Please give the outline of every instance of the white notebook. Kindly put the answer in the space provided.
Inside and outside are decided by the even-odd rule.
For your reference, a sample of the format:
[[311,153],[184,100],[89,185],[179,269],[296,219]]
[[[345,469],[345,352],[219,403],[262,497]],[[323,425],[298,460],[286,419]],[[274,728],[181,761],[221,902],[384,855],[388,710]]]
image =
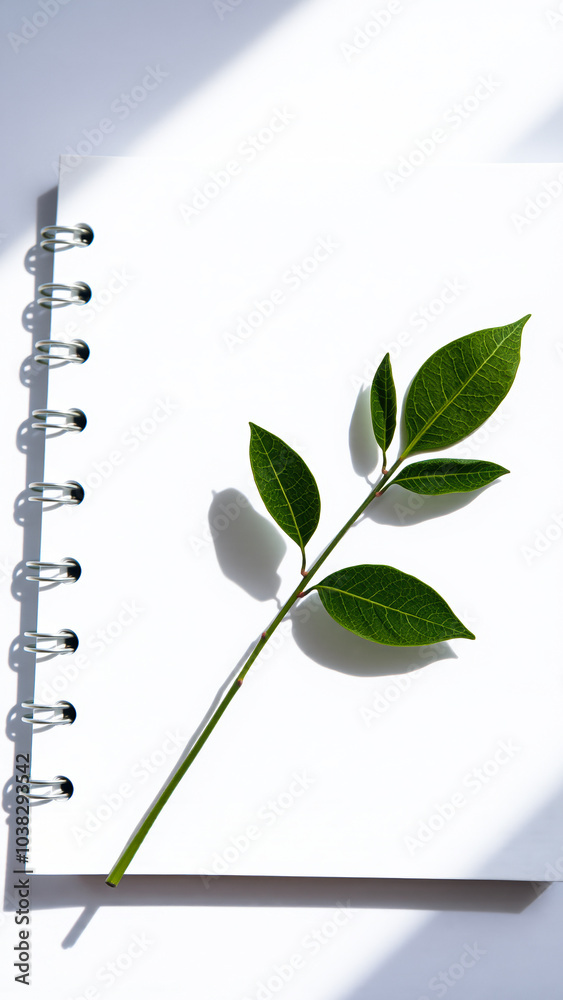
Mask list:
[[45,481],[81,483],[85,497],[79,505],[43,506],[41,561],[74,558],[82,569],[77,582],[39,587],[39,632],[73,631],[80,642],[76,651],[37,657],[34,701],[42,705],[68,701],[77,713],[73,724],[33,728],[32,779],[69,778],[73,795],[33,808],[31,864],[36,872],[107,874],[234,671],[299,580],[300,552],[267,515],[254,483],[248,459],[249,420],[272,431],[302,455],[319,484],[323,514],[308,551],[318,554],[362,500],[381,460],[372,442],[365,388],[388,350],[400,399],[425,358],[456,337],[533,314],[524,331],[521,367],[508,397],[480,430],[444,454],[487,459],[507,467],[511,474],[477,494],[425,499],[394,486],[330,555],[325,572],[367,561],[395,566],[435,587],[477,637],[428,647],[390,648],[355,637],[332,622],[313,594],[280,627],[142,844],[128,873],[543,879],[561,852],[563,747],[560,639],[563,514],[558,438],[563,360],[560,303],[563,201],[550,186],[558,165],[449,165],[418,169],[392,190],[381,168],[343,158],[337,161],[262,157],[233,171],[194,162],[109,158],[61,161],[57,224],[91,226],[91,243],[54,254],[54,283],[89,285],[91,301],[52,310],[51,338],[88,344],[88,360],[49,368],[49,409],[84,411],[86,428],[49,435],[45,445]]

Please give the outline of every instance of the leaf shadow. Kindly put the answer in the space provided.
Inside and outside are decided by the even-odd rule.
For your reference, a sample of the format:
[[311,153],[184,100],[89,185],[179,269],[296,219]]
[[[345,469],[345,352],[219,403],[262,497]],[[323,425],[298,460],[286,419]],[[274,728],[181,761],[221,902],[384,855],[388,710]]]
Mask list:
[[300,649],[307,657],[325,667],[353,676],[383,676],[411,672],[438,660],[458,658],[448,641],[430,645],[402,647],[386,646],[360,637],[337,624],[324,609],[317,594],[312,594],[294,606],[290,614],[293,638]]
[[444,516],[462,509],[474,501],[487,490],[499,485],[498,480],[470,493],[456,493],[433,496],[420,495],[407,490],[399,485],[391,485],[385,493],[367,508],[362,519],[368,519],[381,524],[396,526],[412,525]]
[[406,425],[406,403],[409,392],[416,373],[414,373],[408,382],[405,388],[397,415],[397,426],[395,442],[397,444],[398,437],[398,448],[397,455],[402,454],[408,443],[409,437]]
[[218,563],[224,575],[258,601],[276,600],[281,581],[277,570],[287,550],[286,544],[279,532],[272,523],[256,511],[243,493],[235,488],[227,488],[217,493],[213,491],[213,497],[208,514],[209,525]]
[[371,418],[370,403],[370,388],[366,386],[359,390],[349,426],[349,447],[352,464],[355,473],[369,481],[368,477],[376,468],[379,458],[379,449],[375,440]]

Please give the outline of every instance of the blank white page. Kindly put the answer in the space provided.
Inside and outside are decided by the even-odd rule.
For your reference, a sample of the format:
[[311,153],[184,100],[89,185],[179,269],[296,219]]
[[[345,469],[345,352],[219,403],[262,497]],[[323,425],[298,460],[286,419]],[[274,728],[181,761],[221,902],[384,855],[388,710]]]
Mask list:
[[303,600],[278,630],[128,868],[135,873],[543,878],[547,862],[560,855],[560,824],[538,820],[547,803],[559,800],[563,768],[560,641],[561,464],[555,438],[561,423],[561,198],[539,196],[560,168],[553,165],[452,165],[417,170],[392,192],[374,163],[264,155],[226,177],[199,163],[102,157],[61,164],[58,223],[88,222],[96,234],[90,247],[55,254],[55,281],[87,281],[94,300],[53,311],[52,337],[84,339],[91,349],[89,361],[50,371],[49,406],[83,408],[89,422],[83,433],[65,433],[47,441],[46,480],[78,480],[86,489],[83,504],[43,511],[42,559],[77,558],[84,570],[78,583],[41,590],[38,627],[47,632],[73,628],[81,641],[77,653],[37,659],[35,701],[70,700],[78,711],[75,724],[34,733],[32,771],[36,779],[66,774],[75,785],[72,798],[33,809],[32,864],[39,873],[107,873],[228,679],[299,580],[300,552],[267,515],[252,479],[248,458],[249,420],[279,435],[302,455],[318,481],[322,503],[321,524],[308,547],[311,562],[365,497],[376,461],[364,390],[387,349],[401,398],[420,364],[441,345],[468,333],[533,314],[524,331],[522,364],[507,399],[483,427],[445,455],[486,458],[510,469],[510,475],[475,495],[424,499],[394,486],[332,553],[317,579],[341,567],[368,562],[388,564],[420,578],[437,590],[478,638],[419,648],[390,648],[355,637],[332,622],[314,595]]

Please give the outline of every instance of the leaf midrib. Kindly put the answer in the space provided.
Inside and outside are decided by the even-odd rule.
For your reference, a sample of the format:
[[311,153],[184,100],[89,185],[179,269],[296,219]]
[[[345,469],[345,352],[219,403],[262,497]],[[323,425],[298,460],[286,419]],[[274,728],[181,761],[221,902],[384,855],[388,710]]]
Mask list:
[[318,589],[330,590],[348,597],[352,597],[357,600],[362,600],[366,602],[393,612],[407,616],[435,626],[441,624],[434,620],[426,619],[419,615],[392,607],[362,596],[353,593],[349,591],[344,591],[335,587],[323,585],[319,585]]
[[285,490],[281,481],[260,434],[258,434],[259,439],[265,455],[268,461],[282,492],[294,523],[296,532],[299,539],[299,544],[302,551],[303,549],[303,539],[296,520],[291,503],[288,498]]
[[387,376],[387,371],[385,377],[385,387],[384,401],[382,405],[383,417],[383,423],[384,437],[386,444],[390,444],[389,437],[389,428],[388,426],[392,409],[390,394],[391,390],[390,382]]
[[[384,443],[382,447],[386,450],[392,439],[393,433],[389,434],[388,422],[394,408],[396,413],[396,399],[393,406],[392,392],[393,394],[394,385],[389,365],[384,368],[382,379],[382,397],[377,393],[377,401],[380,407],[382,418],[382,435]],[[394,426],[392,430],[394,433]]]
[[485,358],[481,364],[460,387],[458,391],[450,398],[442,406],[426,424],[410,443],[402,454],[401,458],[406,457],[420,438],[436,421],[442,414],[448,406],[452,404],[458,396],[478,373],[481,369],[497,352],[500,348],[514,333],[514,329],[512,329],[495,348],[487,358]]
[[489,470],[463,470],[458,472],[454,470],[447,472],[424,473],[408,474],[408,466],[404,471],[404,475],[397,477],[396,483],[399,483],[410,480],[427,479],[445,479],[451,476],[458,478],[480,476]]

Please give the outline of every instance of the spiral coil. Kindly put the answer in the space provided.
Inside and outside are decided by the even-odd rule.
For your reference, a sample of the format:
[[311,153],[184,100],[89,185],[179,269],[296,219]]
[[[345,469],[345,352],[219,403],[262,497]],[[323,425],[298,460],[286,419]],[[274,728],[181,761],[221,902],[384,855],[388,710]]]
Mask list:
[[[80,339],[67,341],[50,339],[35,342],[34,362],[49,367],[61,367],[68,363],[82,364],[89,358],[90,347]],[[40,245],[42,249],[51,253],[90,246],[95,236],[91,227],[83,222],[73,226],[51,225],[42,227]],[[50,282],[41,284],[38,289],[37,305],[50,310],[87,303],[92,298],[92,290],[86,282],[76,281],[69,284]],[[25,579],[38,584],[75,584],[79,579],[83,570],[75,558],[64,558],[55,563],[39,559],[27,561],[26,568],[32,571]],[[21,716],[21,721],[35,728],[74,724],[77,711],[70,702],[62,701],[52,704],[43,704],[25,700],[20,706],[26,710]],[[38,657],[72,653],[78,648],[79,638],[72,629],[63,629],[56,633],[26,631],[24,650]],[[76,506],[84,500],[84,490],[80,483],[70,480],[63,482],[30,482],[28,501]],[[41,409],[32,411],[32,429],[59,432],[82,432],[86,426],[86,416],[81,409],[73,408],[67,410]],[[63,774],[49,779],[34,779],[30,777],[24,794],[27,798],[38,802],[71,797],[74,790],[72,781]]]
[[[46,583],[73,583],[78,580],[82,572],[80,564],[75,559],[67,558],[59,562],[31,561],[26,562],[26,568],[40,571],[35,575],[30,575],[26,576],[26,580],[31,582]],[[53,575],[42,575],[44,570],[47,571],[51,570],[55,571]]]
[[59,431],[80,432],[86,427],[87,419],[83,411],[77,408],[73,408],[68,410],[38,409],[32,411],[32,416],[35,421],[32,425],[32,429],[43,430],[53,429]]
[[[35,344],[35,349],[39,352],[34,357],[34,361],[39,364],[50,366],[51,362],[62,363],[75,363],[82,364],[88,359],[90,352],[88,345],[82,340],[76,339],[71,341],[60,341],[56,340],[38,341]],[[53,348],[67,352],[68,353],[58,354],[53,352]]]
[[41,788],[51,788],[54,790],[50,793],[34,793],[29,790],[20,792],[24,797],[33,800],[51,800],[63,798],[69,799],[72,796],[74,789],[72,782],[69,778],[63,775],[58,775],[54,778],[50,779],[29,779],[28,788],[34,787]]
[[74,247],[85,247],[90,245],[94,238],[93,230],[87,224],[79,223],[72,227],[68,227],[56,225],[45,226],[41,230],[41,239],[40,244],[41,248],[50,252],[55,252],[70,249]]
[[[81,503],[84,498],[84,492],[83,488],[79,483],[72,481],[68,481],[64,483],[40,482],[31,482],[28,487],[30,491],[40,495],[27,497],[30,502],[53,503],[71,505],[77,505]],[[52,491],[59,491],[60,496],[51,496],[47,494]]]
[[[23,647],[26,652],[42,654],[59,654],[71,652],[75,652],[79,645],[79,641],[75,632],[69,629],[63,629],[56,633],[48,633],[33,631],[28,631],[24,632],[24,637],[36,640],[33,644],[28,644]],[[51,643],[55,645],[47,645]]]
[[[73,304],[85,304],[91,299],[92,293],[90,286],[83,282],[78,281],[71,284],[57,283],[44,283],[38,287],[39,296],[36,301],[42,307],[51,309],[63,307]],[[60,295],[61,291],[67,293],[66,295]]]
[[[31,701],[22,701],[20,707],[33,710],[32,711],[21,715],[21,721],[26,724],[42,726],[63,725],[68,725],[73,724],[76,718],[76,710],[72,704],[64,700],[52,705],[44,705],[35,703]],[[47,718],[42,718],[40,714],[44,712],[52,712],[51,716]]]

